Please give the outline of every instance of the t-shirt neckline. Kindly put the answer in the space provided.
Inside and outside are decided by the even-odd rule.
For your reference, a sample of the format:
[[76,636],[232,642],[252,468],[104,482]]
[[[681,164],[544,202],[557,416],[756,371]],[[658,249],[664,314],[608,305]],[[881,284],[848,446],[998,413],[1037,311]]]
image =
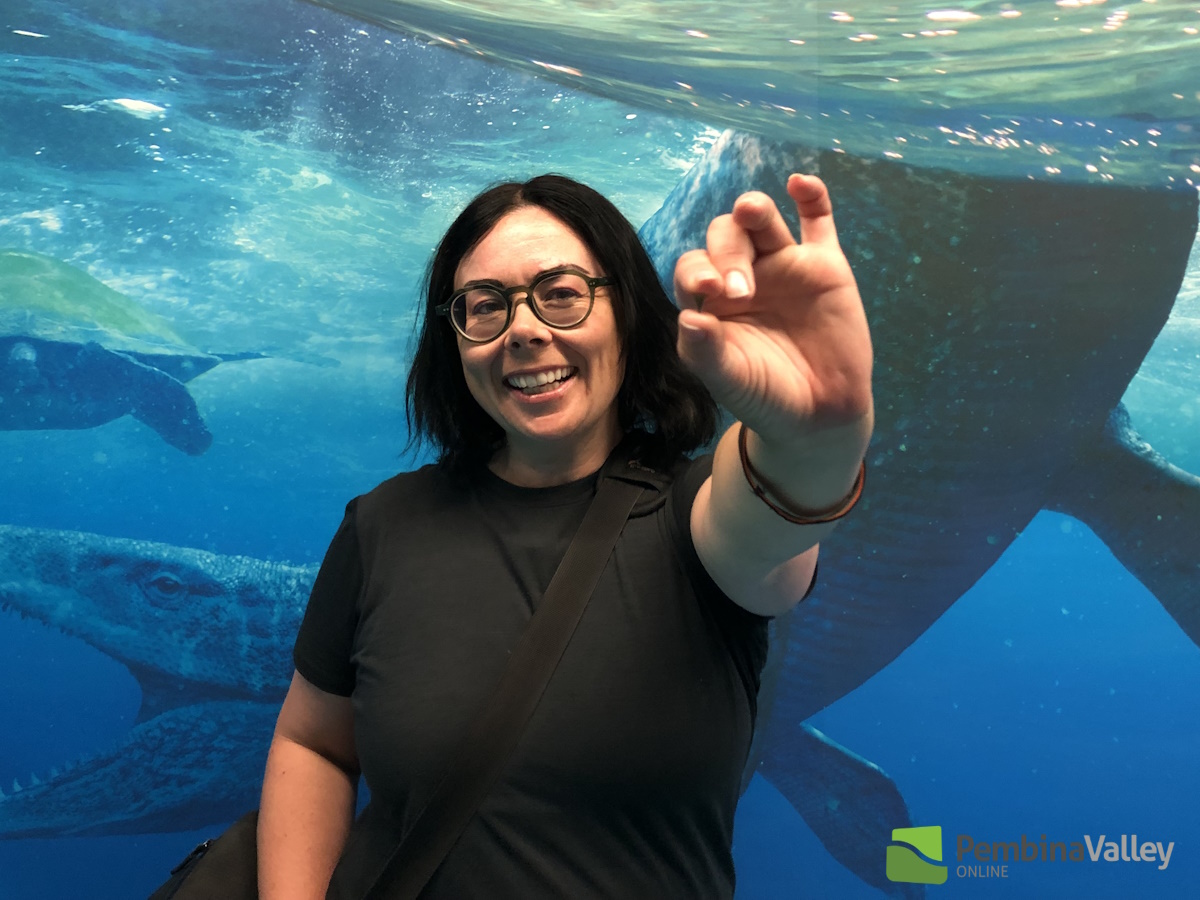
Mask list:
[[506,502],[534,507],[545,507],[571,505],[594,495],[601,469],[581,478],[567,483],[543,487],[529,487],[516,485],[503,479],[485,466],[480,473],[478,484],[481,491]]

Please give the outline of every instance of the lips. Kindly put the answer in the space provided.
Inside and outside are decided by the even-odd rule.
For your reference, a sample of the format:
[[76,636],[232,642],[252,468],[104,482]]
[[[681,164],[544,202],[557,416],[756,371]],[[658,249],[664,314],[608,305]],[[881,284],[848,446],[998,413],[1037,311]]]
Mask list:
[[503,381],[508,387],[530,396],[551,391],[574,376],[578,370],[574,367],[564,366],[535,372],[517,373],[506,376]]

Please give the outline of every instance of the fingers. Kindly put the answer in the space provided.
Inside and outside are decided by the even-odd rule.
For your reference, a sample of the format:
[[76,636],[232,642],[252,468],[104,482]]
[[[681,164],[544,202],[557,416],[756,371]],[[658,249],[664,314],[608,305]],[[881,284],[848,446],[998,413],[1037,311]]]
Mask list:
[[757,256],[770,254],[795,244],[795,239],[779,208],[769,196],[762,192],[755,191],[742,194],[735,203],[732,217],[737,226],[745,232],[751,242]]
[[[793,243],[786,226],[770,198],[762,194],[747,194],[739,198],[732,213],[716,217],[709,225],[706,237],[706,249],[690,251],[681,256],[675,270],[675,294],[681,308],[701,308],[705,299],[721,297],[737,301],[753,296],[755,289],[754,263],[758,256],[787,241]],[[771,212],[779,222],[772,221]]]
[[725,351],[725,337],[722,322],[713,315],[689,309],[680,311],[678,322],[677,352],[686,365],[703,381],[710,392],[720,403],[728,391],[724,371],[723,358]]
[[826,187],[819,177],[814,176],[794,174],[788,179],[787,192],[796,204],[800,225],[801,239],[804,244],[814,243],[838,245],[838,241],[832,213],[832,204]]
[[674,274],[674,291],[677,303],[681,310],[688,309],[701,310],[706,299],[722,295],[724,291],[724,280],[721,273],[712,262],[706,250],[693,250],[685,253],[678,260]]
[[724,295],[730,299],[739,300],[752,295],[754,291],[753,263],[756,257],[755,247],[748,232],[739,225],[732,213],[715,217],[708,227],[706,241],[708,256],[712,264],[721,277]]
[[756,190],[742,195],[736,200],[731,214],[719,216],[710,224],[707,234],[707,249],[713,264],[724,278],[725,296],[736,301],[754,294],[754,264],[757,259],[795,245],[796,241],[776,204],[768,195]]
[[[675,295],[681,309],[701,309],[706,300],[721,298],[736,301],[754,296],[755,290],[755,263],[758,259],[795,245],[796,241],[783,215],[773,200],[763,192],[753,191],[741,195],[735,202],[732,212],[715,218],[707,228],[706,249],[690,251],[681,256],[675,270]],[[796,205],[800,223],[801,240],[806,243],[838,245],[830,198],[823,182],[815,176],[794,174],[788,179],[787,192]]]

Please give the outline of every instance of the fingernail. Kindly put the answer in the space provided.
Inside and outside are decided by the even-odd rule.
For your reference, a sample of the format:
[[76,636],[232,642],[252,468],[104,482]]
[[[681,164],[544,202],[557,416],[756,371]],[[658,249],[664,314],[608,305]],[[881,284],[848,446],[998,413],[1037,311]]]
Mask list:
[[726,277],[725,282],[725,292],[728,297],[732,299],[739,299],[748,296],[750,292],[748,281],[744,275],[739,271],[731,271]]

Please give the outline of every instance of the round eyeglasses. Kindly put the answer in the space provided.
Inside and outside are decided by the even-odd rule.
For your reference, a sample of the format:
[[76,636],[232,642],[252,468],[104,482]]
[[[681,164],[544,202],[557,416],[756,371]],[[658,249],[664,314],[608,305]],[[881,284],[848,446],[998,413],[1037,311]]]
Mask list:
[[514,294],[524,294],[532,313],[546,325],[560,329],[577,327],[588,317],[594,304],[595,288],[614,284],[610,278],[592,277],[575,267],[561,267],[540,273],[528,286],[521,285],[505,288],[497,284],[475,283],[462,288],[434,310],[437,314],[447,316],[455,331],[468,341],[482,343],[497,339],[510,325],[518,302],[513,300]]

